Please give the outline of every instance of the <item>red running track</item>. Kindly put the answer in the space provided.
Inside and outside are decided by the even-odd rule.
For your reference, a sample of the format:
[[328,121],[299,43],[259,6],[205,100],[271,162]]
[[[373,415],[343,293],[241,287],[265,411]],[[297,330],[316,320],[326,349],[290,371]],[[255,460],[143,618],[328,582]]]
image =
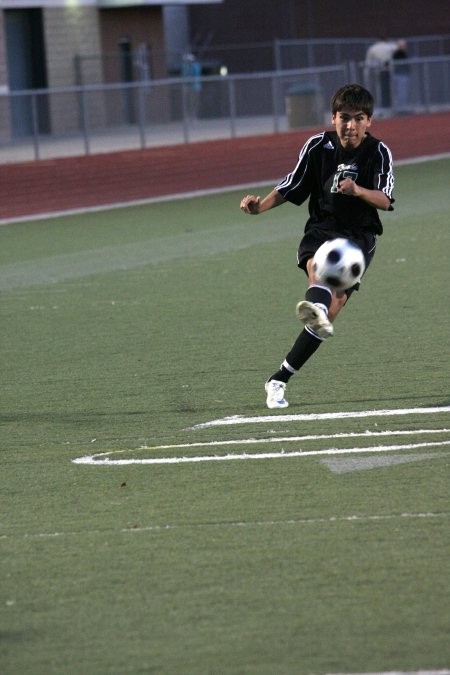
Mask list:
[[[1,199],[0,220],[142,200],[174,194],[264,182],[272,183],[282,178],[295,166],[301,145],[318,129],[308,129],[277,134],[230,139],[87,156],[1,165],[0,170]],[[390,147],[395,161],[450,152],[450,112],[394,118],[372,122],[371,132]]]

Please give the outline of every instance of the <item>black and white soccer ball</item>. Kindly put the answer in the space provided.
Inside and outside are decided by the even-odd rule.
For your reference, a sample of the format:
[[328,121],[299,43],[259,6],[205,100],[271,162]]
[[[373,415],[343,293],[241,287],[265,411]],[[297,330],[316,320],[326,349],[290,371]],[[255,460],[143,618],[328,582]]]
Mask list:
[[313,263],[313,270],[316,277],[320,283],[334,290],[341,291],[347,290],[360,281],[365,269],[365,259],[362,251],[355,243],[348,239],[342,238],[338,238],[327,241],[319,247],[314,256]]

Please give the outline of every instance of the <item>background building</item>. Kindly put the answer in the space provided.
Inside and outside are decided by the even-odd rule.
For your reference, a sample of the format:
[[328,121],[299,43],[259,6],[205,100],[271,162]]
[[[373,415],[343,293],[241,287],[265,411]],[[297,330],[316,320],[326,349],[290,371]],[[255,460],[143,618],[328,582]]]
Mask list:
[[[185,49],[188,37],[186,8],[188,4],[219,3],[223,0],[136,0],[16,0],[0,0],[0,93],[37,89],[68,87],[78,84],[97,84],[101,82],[129,82],[135,79],[159,78],[167,76],[167,65],[162,57],[168,44],[173,48]],[[69,96],[64,103],[62,98],[57,99],[58,110],[52,110],[52,102],[41,96],[37,113],[40,132],[50,129],[62,131],[72,126],[73,102]],[[10,116],[6,106],[1,106],[0,119],[3,134],[12,124],[14,135],[27,135],[31,127],[31,110],[25,98],[14,99]],[[107,114],[99,104],[98,115]],[[130,103],[130,116],[133,111]]]
[[[368,44],[377,37],[444,36],[441,43],[435,40],[429,55],[450,53],[450,17],[448,0],[417,0],[412,7],[410,0],[379,0],[376,6],[349,0],[342,9],[332,0],[140,0],[0,0],[0,141],[38,133],[66,134],[81,128],[101,128],[119,124],[133,124],[142,114],[136,85],[181,75],[183,55],[192,51],[201,63],[201,75],[218,74],[223,64],[229,74],[287,70],[298,68],[324,66],[350,61],[362,61]],[[180,96],[159,86],[157,100],[147,92],[145,117],[148,122],[165,121],[173,111],[184,108]],[[209,85],[202,94],[205,109],[224,108],[214,85]],[[104,84],[111,85],[102,92],[89,91],[89,122],[86,118],[84,90]],[[416,56],[428,56],[425,41]],[[25,92],[41,90],[33,97]],[[73,87],[83,87],[82,91],[74,92]]]
[[270,40],[274,38],[287,39],[330,37],[405,36],[443,34],[450,32],[450,6],[448,0],[417,0],[413,3],[408,0],[379,0],[375,3],[362,3],[358,0],[346,0],[345,4],[338,4],[333,0],[242,0],[224,0],[220,5],[190,6],[189,11],[192,41],[199,43],[205,42],[212,44],[234,44]]

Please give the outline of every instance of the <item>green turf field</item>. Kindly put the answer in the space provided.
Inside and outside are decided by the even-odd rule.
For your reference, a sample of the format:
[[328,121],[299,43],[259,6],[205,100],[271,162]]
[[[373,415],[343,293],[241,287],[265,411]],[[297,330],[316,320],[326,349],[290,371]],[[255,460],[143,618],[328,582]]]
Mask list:
[[253,219],[238,211],[244,191],[0,227],[0,296],[2,320],[1,477],[2,484],[0,672],[4,675],[86,675],[154,673],[160,675],[288,675],[438,670],[450,668],[448,592],[450,413],[448,333],[450,159],[398,167],[395,212],[381,215],[386,230],[359,294],[355,294],[337,321],[335,334],[288,385],[289,410],[269,411],[265,406],[264,381],[279,365],[300,329],[293,310],[306,285],[294,261],[307,209],[287,206]]

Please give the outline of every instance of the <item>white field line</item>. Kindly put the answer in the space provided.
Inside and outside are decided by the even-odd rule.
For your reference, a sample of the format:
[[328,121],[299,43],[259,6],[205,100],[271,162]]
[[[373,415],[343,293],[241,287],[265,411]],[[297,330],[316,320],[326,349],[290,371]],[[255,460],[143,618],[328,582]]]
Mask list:
[[443,669],[445,670],[430,670],[408,671],[383,671],[367,673],[328,674],[326,675],[450,675],[450,670]]
[[242,460],[257,459],[275,459],[294,458],[313,456],[368,453],[369,452],[390,452],[396,450],[416,449],[420,448],[450,446],[450,440],[425,443],[348,448],[344,449],[331,448],[311,451],[299,451],[287,453],[281,450],[280,452],[249,454],[245,453],[241,454],[214,455],[210,456],[175,457],[134,459],[110,459],[109,455],[124,451],[114,451],[84,456],[71,461],[76,464],[95,465],[119,465],[146,464],[153,465],[176,464]]
[[212,427],[221,426],[226,426],[240,424],[275,423],[297,421],[309,421],[332,420],[356,418],[367,418],[387,416],[396,416],[430,414],[450,413],[450,406],[435,407],[373,410],[365,411],[318,413],[269,415],[249,417],[237,415],[198,424],[188,428],[187,430],[195,430]]
[[404,513],[383,514],[336,516],[307,518],[251,521],[213,521],[190,523],[178,523],[158,524],[146,526],[139,526],[115,529],[45,532],[0,535],[0,540],[15,539],[34,539],[38,538],[53,539],[72,536],[103,535],[108,536],[112,533],[123,533],[128,534],[152,532],[161,532],[178,529],[184,530],[217,527],[225,528],[242,527],[269,527],[291,525],[305,525],[384,521],[395,520],[425,519],[436,518],[450,518],[450,512],[402,512]]
[[[156,197],[147,198],[135,200],[105,203],[90,207],[83,207],[9,218],[0,219],[0,226],[15,223],[41,220],[79,214],[92,213],[113,209],[120,209],[169,201],[188,199],[230,192],[257,188],[275,184],[279,182],[279,175],[271,180],[269,179],[256,183],[231,185],[209,189],[201,189],[194,191],[177,193]],[[450,158],[450,153],[439,153],[441,154],[430,155],[400,160],[395,162],[396,166],[420,163]]]
[[384,437],[399,436],[403,435],[407,436],[414,435],[450,433],[450,429],[445,428],[443,429],[429,429],[384,431],[372,432],[368,430],[360,433],[356,432],[329,434],[314,434],[297,436],[277,437],[264,438],[262,439],[254,438],[230,440],[212,441],[149,446],[145,445],[138,448],[141,450],[158,450],[204,447],[230,446],[234,445],[257,444],[278,443],[299,442],[309,440],[321,440],[370,437]]

